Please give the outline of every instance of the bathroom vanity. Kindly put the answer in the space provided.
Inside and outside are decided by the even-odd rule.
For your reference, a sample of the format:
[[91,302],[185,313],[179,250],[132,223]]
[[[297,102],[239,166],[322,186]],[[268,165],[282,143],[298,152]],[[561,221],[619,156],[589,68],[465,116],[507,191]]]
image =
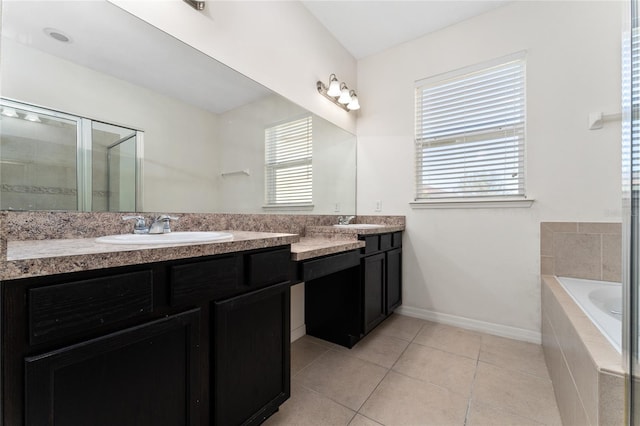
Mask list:
[[[351,348],[385,319],[401,304],[401,284],[402,227],[359,228],[355,226],[350,233],[362,243],[359,249],[336,255],[323,257],[300,263],[300,279],[305,282],[305,321],[307,334],[314,336]],[[325,233],[332,234],[345,234],[344,230],[337,230],[327,227],[316,227],[310,231],[316,235]]]
[[[116,213],[0,213],[0,247],[2,258],[0,281],[1,425],[91,425],[148,426],[260,424],[290,396],[290,285],[306,281],[307,333],[351,347],[400,304],[401,284],[400,267],[402,224],[371,229],[336,230],[327,224],[301,238],[298,234],[231,230],[233,239],[209,244],[180,244],[167,246],[107,245],[96,243],[96,226],[104,234],[117,233],[122,221]],[[182,224],[197,224],[199,229],[283,229],[283,223],[303,235],[315,227],[300,224],[315,221],[331,223],[335,217],[307,217],[296,222],[289,217],[263,216],[258,224],[254,217],[226,215],[182,215]],[[34,238],[28,232],[44,221],[50,225]]]
[[3,357],[3,403],[4,425],[151,425],[258,424],[275,411],[289,397],[290,309],[290,245],[146,264],[5,281],[2,285]]

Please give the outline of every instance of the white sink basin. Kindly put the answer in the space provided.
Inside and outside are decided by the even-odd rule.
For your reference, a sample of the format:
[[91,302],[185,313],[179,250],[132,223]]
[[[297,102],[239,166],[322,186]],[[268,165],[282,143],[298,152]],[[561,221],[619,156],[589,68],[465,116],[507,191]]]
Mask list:
[[133,245],[144,245],[167,244],[196,243],[204,243],[224,241],[229,241],[233,239],[233,235],[225,232],[199,232],[174,232],[163,234],[124,234],[99,237],[95,241],[99,243]]
[[351,224],[341,225],[337,224],[332,226],[335,226],[333,227],[348,229],[362,229],[379,228],[384,226],[385,225],[373,224]]

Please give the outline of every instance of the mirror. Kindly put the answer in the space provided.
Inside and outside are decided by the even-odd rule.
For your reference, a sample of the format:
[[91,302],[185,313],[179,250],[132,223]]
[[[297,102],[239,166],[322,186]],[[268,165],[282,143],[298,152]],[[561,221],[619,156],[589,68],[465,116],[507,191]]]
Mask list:
[[[73,209],[73,202],[61,203],[57,193],[75,196],[79,210],[130,211],[131,202],[121,194],[135,194],[137,211],[163,212],[355,214],[356,144],[355,136],[318,117],[202,53],[106,1],[2,1],[2,24],[0,86],[2,99],[31,106],[41,113],[77,117],[81,125],[67,134],[96,134],[99,129],[103,142],[51,143],[52,120],[28,121],[26,112],[10,118],[2,108],[0,148],[0,209],[40,210]],[[312,189],[311,202],[296,202],[295,196],[270,198],[272,204],[266,204],[266,190],[296,193],[294,166],[299,159],[282,154],[275,177],[265,181],[265,135],[267,130],[311,116],[309,129],[305,130],[312,165],[303,172]],[[110,150],[129,134],[138,134],[134,145],[122,146],[123,150]],[[286,154],[290,136],[285,134],[280,150]],[[28,127],[25,135],[6,129]],[[127,129],[108,133],[104,129]]]

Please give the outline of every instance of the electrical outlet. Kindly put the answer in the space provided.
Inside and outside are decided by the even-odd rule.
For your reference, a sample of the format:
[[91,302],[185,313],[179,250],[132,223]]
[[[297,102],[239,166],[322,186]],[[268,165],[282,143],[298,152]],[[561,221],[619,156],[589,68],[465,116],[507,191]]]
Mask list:
[[334,212],[340,212],[340,203],[335,203],[334,208]]
[[381,212],[382,210],[382,204],[381,200],[376,200],[375,205],[375,211],[377,212]]

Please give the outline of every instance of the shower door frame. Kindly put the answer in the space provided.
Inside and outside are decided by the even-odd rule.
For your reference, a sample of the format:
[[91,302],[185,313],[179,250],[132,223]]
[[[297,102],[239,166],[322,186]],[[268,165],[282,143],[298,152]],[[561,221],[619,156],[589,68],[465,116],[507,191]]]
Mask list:
[[0,107],[7,107],[76,122],[76,171],[77,211],[92,212],[92,172],[93,168],[92,153],[93,138],[92,134],[93,128],[93,123],[102,123],[128,129],[135,133],[136,141],[135,153],[136,157],[135,164],[136,168],[135,175],[135,211],[143,211],[143,200],[142,196],[143,186],[142,174],[144,137],[144,131],[131,126],[105,122],[58,111],[48,108],[27,103],[9,98],[1,97],[0,102]]
[[640,157],[640,118],[640,76],[636,73],[640,72],[640,49],[639,0],[630,0],[623,16],[622,69],[622,182],[623,232],[622,249],[623,315],[622,358],[626,373],[625,418],[628,425],[640,425],[640,373],[639,345],[640,341],[640,290]]

